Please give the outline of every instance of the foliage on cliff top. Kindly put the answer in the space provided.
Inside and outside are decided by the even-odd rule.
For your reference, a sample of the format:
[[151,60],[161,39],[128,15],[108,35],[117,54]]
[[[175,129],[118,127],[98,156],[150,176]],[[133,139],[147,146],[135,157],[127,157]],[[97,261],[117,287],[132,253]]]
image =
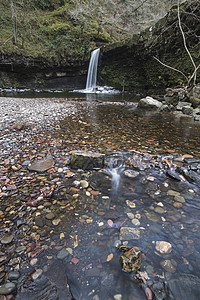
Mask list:
[[[175,0],[171,0],[166,4],[159,0],[139,0],[135,1],[127,0],[64,0],[7,0],[9,1],[0,0],[0,30],[1,34],[0,41],[0,52],[3,54],[15,54],[37,58],[43,57],[44,59],[58,62],[68,60],[68,58],[78,59],[87,57],[91,49],[95,48],[97,43],[112,43],[121,41],[144,28],[161,17]],[[14,42],[13,29],[14,22],[16,22],[16,42]],[[16,2],[16,14],[14,8]],[[13,10],[10,8],[13,3]]]

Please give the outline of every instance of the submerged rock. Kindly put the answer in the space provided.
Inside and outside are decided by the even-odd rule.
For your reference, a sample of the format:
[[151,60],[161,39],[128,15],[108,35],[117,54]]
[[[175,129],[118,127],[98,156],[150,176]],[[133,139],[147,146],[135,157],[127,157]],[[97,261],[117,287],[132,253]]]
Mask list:
[[172,247],[171,244],[165,241],[156,241],[156,250],[160,252],[162,254],[167,254],[171,252],[172,251]]
[[0,295],[8,295],[13,292],[16,288],[16,284],[11,282],[8,282],[0,286]]
[[120,232],[120,240],[125,240],[140,239],[140,230],[135,228],[129,227],[121,227]]
[[53,167],[54,167],[54,161],[52,156],[51,155],[49,156],[44,159],[39,160],[33,163],[27,168],[31,171],[44,172]]
[[103,168],[104,166],[104,164],[105,154],[97,153],[99,152],[85,151],[78,151],[74,153],[73,152],[71,159],[71,167],[77,169],[77,168],[85,170],[88,170],[98,168]]

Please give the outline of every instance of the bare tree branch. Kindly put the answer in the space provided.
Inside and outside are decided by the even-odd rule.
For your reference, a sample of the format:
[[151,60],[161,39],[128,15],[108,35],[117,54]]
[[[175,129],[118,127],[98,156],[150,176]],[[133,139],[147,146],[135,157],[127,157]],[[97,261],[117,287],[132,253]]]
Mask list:
[[186,42],[185,35],[182,28],[180,14],[180,1],[178,0],[178,18],[179,26],[183,39],[185,49],[187,52],[192,63],[194,67],[194,71],[193,75],[194,79],[194,85],[196,81],[196,79],[197,73],[196,75],[197,68],[192,56],[187,46]]
[[158,62],[164,66],[177,72],[178,72],[184,76],[188,83],[188,77],[181,71],[168,65],[164,63],[154,56],[153,57],[154,59],[158,61]]

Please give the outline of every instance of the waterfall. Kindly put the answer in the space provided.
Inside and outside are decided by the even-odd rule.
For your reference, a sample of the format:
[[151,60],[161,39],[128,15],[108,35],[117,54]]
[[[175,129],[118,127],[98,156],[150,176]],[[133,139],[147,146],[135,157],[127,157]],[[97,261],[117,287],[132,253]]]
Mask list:
[[86,91],[89,92],[95,92],[96,88],[96,87],[97,69],[99,56],[100,50],[100,48],[96,49],[97,50],[92,51],[90,60],[88,72],[86,86]]

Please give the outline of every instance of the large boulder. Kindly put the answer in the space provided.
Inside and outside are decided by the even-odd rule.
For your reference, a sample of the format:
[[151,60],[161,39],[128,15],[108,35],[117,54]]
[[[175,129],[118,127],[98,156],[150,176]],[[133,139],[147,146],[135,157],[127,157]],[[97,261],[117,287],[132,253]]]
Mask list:
[[159,101],[154,99],[151,97],[147,96],[146,98],[142,98],[139,102],[137,107],[141,109],[153,110],[157,110],[161,108],[162,106],[162,102]]
[[78,151],[74,153],[73,153],[71,158],[71,162],[70,164],[72,168],[79,169],[77,168],[81,169],[86,170],[98,168],[103,168],[104,166],[104,164],[105,154],[89,151]]

